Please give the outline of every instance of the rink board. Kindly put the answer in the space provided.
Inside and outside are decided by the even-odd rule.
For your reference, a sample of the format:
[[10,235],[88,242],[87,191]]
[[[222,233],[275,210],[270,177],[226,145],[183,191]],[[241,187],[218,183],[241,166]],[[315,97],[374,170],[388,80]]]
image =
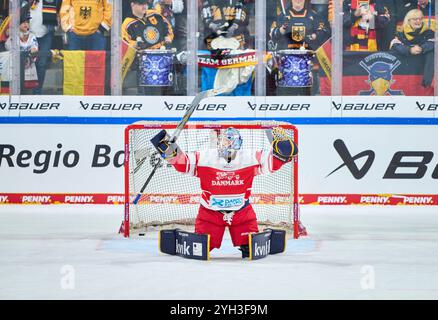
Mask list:
[[[438,142],[436,138],[438,131],[438,97],[377,97],[373,96],[307,97],[216,97],[203,100],[194,113],[193,120],[227,119],[231,120],[272,119],[291,122],[299,128],[299,179],[300,203],[331,205],[342,204],[419,205],[438,205]],[[140,120],[178,121],[182,116],[194,97],[70,96],[0,96],[0,203],[46,204],[67,203],[123,204],[123,130],[127,125]],[[157,199],[164,202],[168,199]]]
[[[300,203],[327,205],[341,204],[422,205],[438,205],[438,146],[436,125],[402,124],[346,124],[338,123],[325,125],[305,123],[302,118],[299,125],[299,179]],[[47,204],[78,203],[123,204],[123,136],[124,124],[104,124],[48,123],[36,124],[21,123],[17,124],[1,124],[0,129],[0,175],[2,179],[0,186],[0,203]]]

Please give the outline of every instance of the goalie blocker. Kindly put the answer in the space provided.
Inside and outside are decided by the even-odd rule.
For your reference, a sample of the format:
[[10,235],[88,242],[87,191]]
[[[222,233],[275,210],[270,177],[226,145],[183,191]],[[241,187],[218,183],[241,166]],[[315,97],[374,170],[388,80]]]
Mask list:
[[[186,232],[179,229],[171,229],[169,230],[161,230],[159,234],[159,248],[162,253],[173,255],[177,255],[186,258],[200,260],[210,260],[210,235],[206,234],[197,234],[190,232]],[[286,245],[286,230],[267,229],[263,232],[248,234],[249,242],[248,246],[241,246],[242,254],[242,258],[248,258],[251,260],[258,260],[264,258],[270,254],[284,253]]]
[[157,150],[160,154],[163,159],[170,159],[174,157],[179,153],[180,153],[180,149],[176,143],[170,141],[171,137],[170,136],[166,131],[167,130],[162,130],[157,134],[150,140],[152,144]]

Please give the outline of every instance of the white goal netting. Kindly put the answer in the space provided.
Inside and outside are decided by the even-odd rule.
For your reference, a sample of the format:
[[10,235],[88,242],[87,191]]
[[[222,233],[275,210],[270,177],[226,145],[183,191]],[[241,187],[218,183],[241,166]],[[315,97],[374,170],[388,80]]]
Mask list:
[[[178,123],[166,122],[143,122],[139,124],[130,125],[125,132],[125,235],[132,233],[142,232],[164,226],[176,226],[188,229],[193,225],[198,211],[201,191],[198,178],[177,172],[174,168],[165,161],[161,161],[160,165],[136,204],[132,203],[140,191],[160,157],[149,140],[161,130],[165,128],[170,135]],[[298,187],[297,182],[298,158],[271,174],[257,176],[254,180],[250,201],[255,211],[260,225],[284,228],[293,231],[294,221],[298,221]],[[243,140],[242,149],[270,150],[271,146],[266,131],[279,126],[285,129],[285,133],[297,142],[297,129],[288,123],[270,122],[222,122],[191,122],[182,132],[177,141],[178,146],[185,152],[193,152],[216,147],[218,130],[232,126],[240,131]]]

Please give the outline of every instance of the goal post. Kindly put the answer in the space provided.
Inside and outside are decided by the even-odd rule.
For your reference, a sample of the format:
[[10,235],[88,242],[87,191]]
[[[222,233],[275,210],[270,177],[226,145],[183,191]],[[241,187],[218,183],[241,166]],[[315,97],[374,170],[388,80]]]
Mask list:
[[[160,156],[149,140],[161,130],[165,129],[170,135],[176,128],[177,122],[142,121],[126,127],[124,140],[125,161],[124,165],[125,191],[123,232],[126,238],[132,233],[138,233],[165,227],[169,228],[176,227],[189,230],[193,228],[195,220],[199,207],[199,201],[201,194],[199,178],[177,172],[171,165],[164,161],[159,161]],[[274,173],[256,176],[254,180],[250,200],[255,212],[261,229],[269,227],[286,229],[292,233],[294,238],[305,234],[305,229],[300,222],[299,211],[298,176],[298,155],[293,160]],[[298,129],[288,122],[266,121],[222,121],[193,121],[188,123],[182,131],[177,143],[181,150],[188,153],[217,147],[217,134],[222,129],[233,127],[239,130],[243,140],[242,149],[263,150],[271,150],[271,145],[265,131],[278,126],[282,127],[298,146]],[[158,162],[159,166],[154,176],[135,205],[133,201],[140,191],[143,184]]]

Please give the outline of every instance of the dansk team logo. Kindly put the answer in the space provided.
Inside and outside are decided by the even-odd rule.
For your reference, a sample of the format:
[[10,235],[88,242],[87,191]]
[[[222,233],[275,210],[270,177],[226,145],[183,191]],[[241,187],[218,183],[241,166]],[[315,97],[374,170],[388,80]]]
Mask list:
[[244,184],[244,180],[240,179],[240,175],[235,173],[236,172],[228,172],[222,171],[224,172],[218,171],[220,172],[216,172],[216,180],[212,180],[212,186],[239,186]]
[[216,173],[216,180],[221,180],[225,179],[229,180],[238,179],[241,177],[234,172],[223,172],[219,171],[217,172]]

